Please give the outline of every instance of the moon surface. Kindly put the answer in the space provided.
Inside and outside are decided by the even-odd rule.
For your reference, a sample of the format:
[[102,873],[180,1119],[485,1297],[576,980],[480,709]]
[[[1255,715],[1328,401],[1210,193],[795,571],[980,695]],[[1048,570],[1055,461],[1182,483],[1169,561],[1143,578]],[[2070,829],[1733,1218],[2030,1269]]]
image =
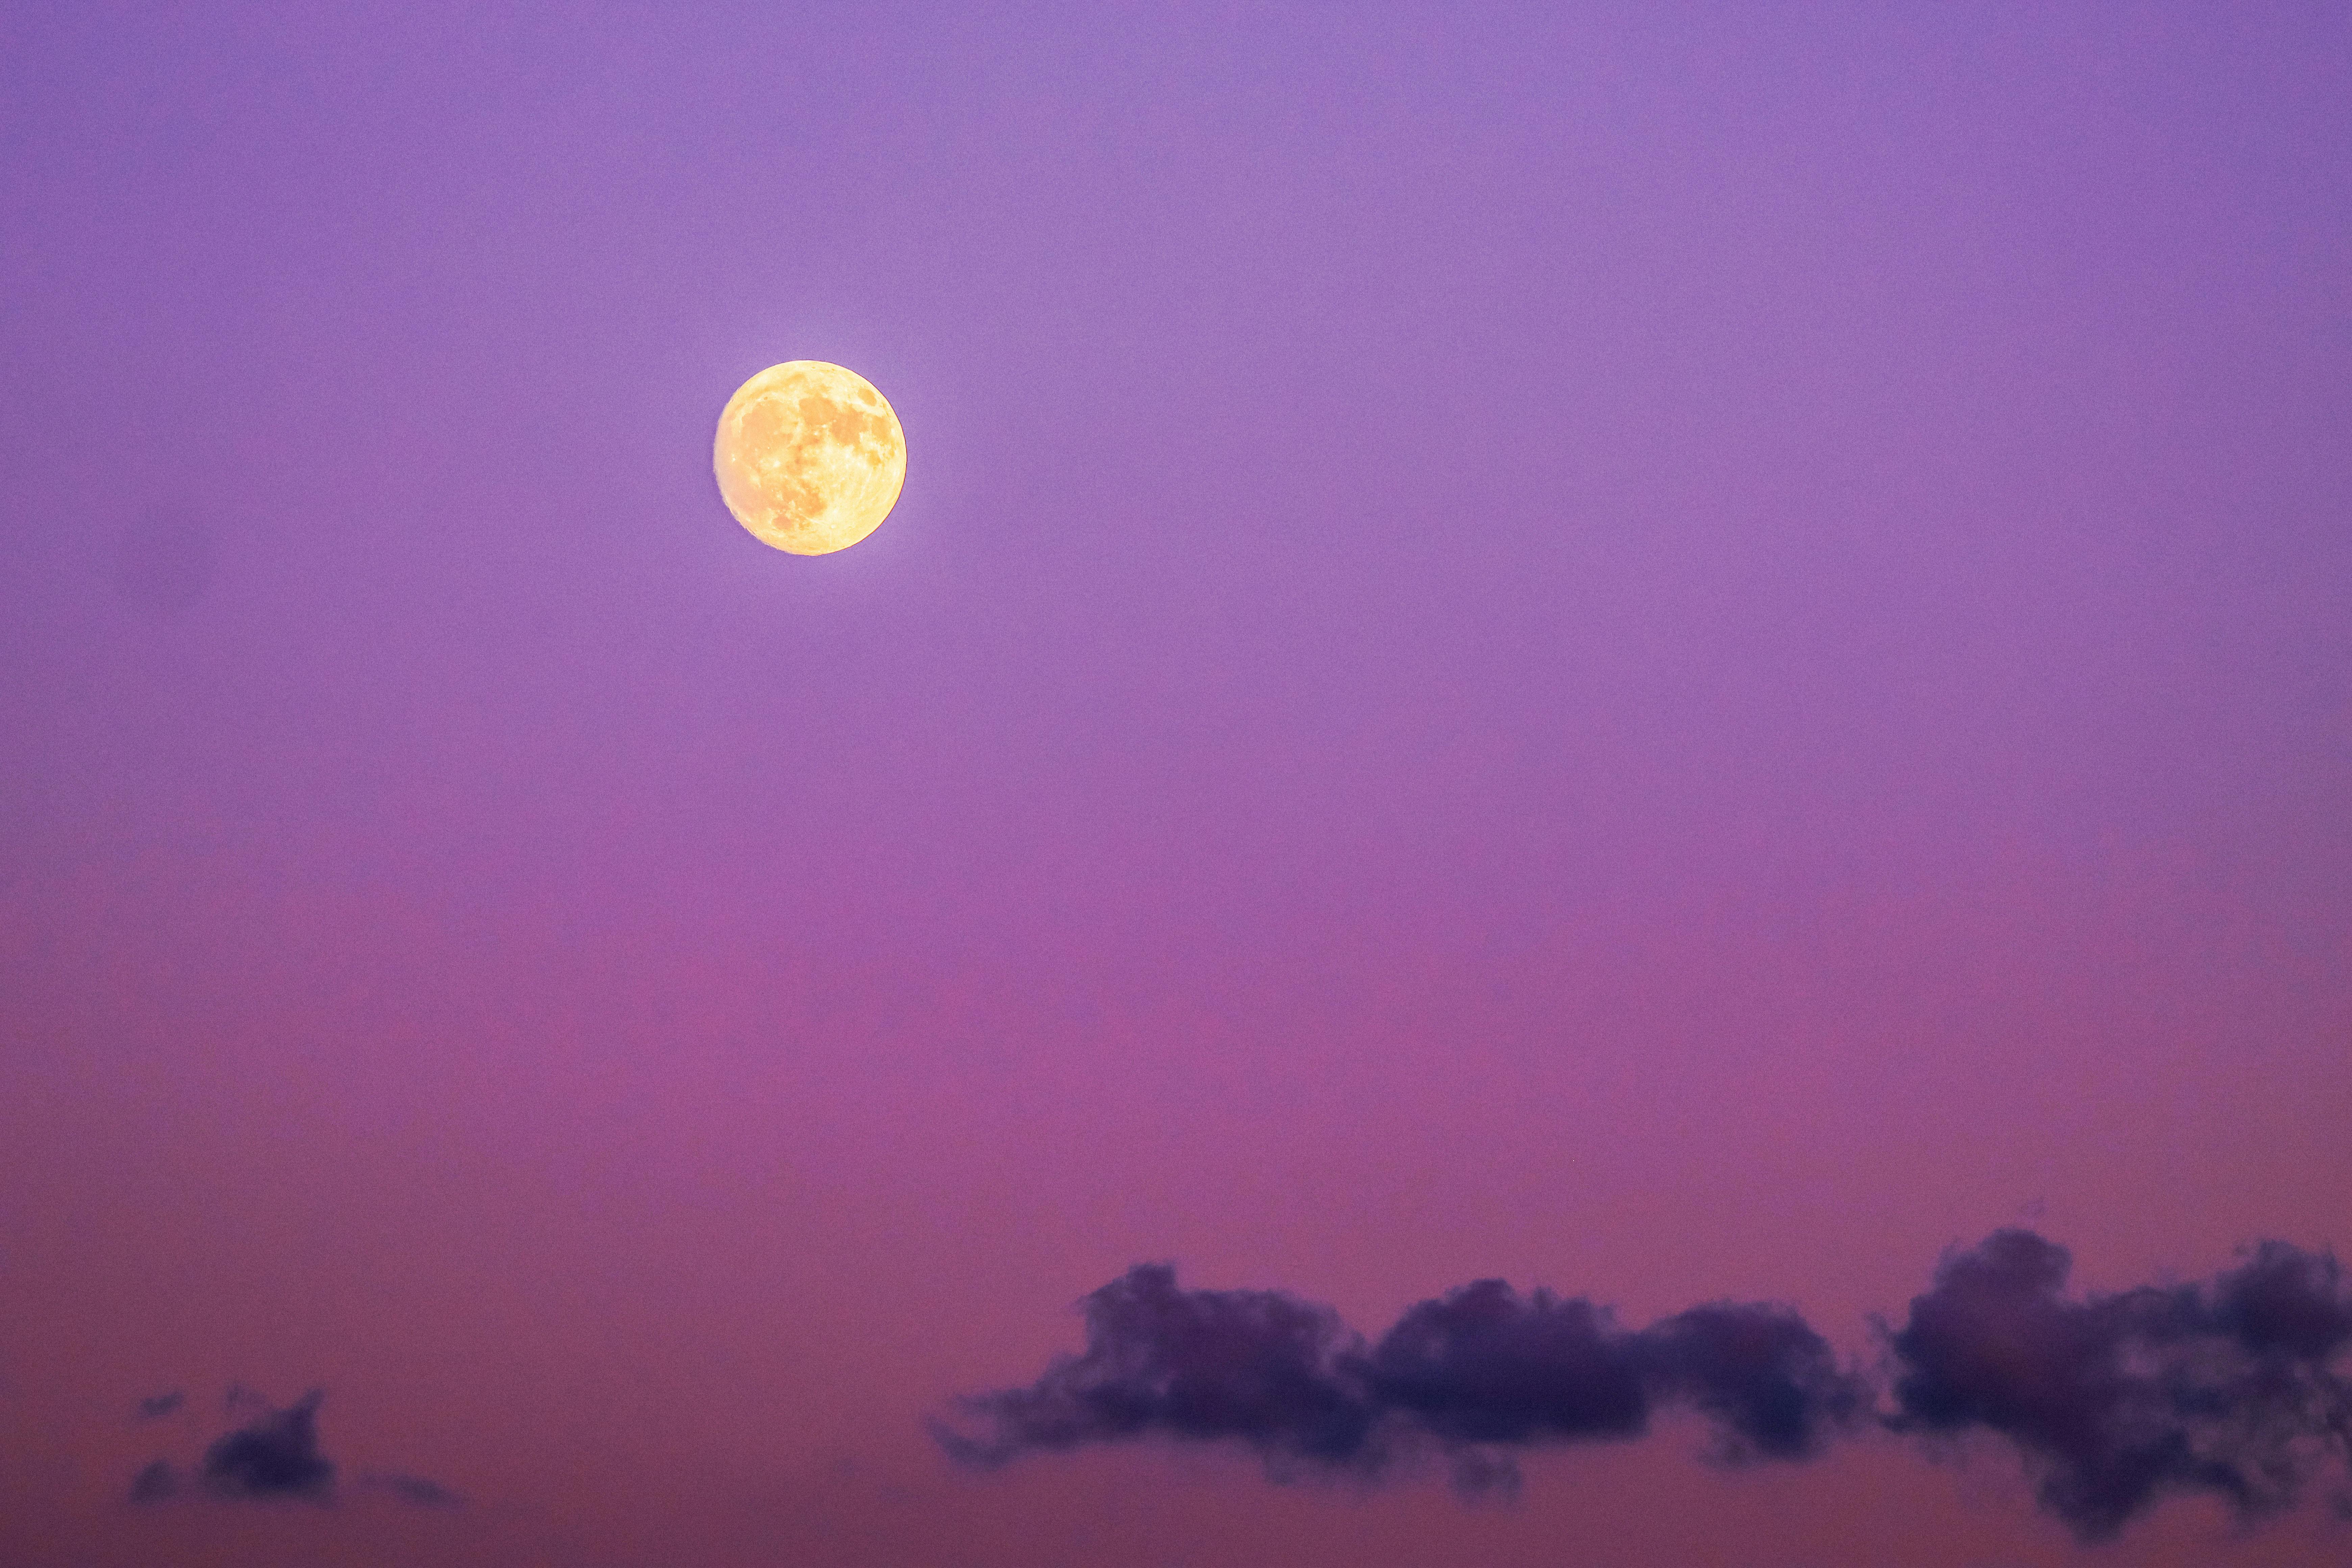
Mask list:
[[851,370],[822,361],[794,361],[771,366],[743,383],[719,415],[713,465],[721,496],[736,521],[763,543],[796,554],[823,554],[845,549],[866,537],[885,520],[900,493],[907,464],[903,431],[891,405],[874,386]]

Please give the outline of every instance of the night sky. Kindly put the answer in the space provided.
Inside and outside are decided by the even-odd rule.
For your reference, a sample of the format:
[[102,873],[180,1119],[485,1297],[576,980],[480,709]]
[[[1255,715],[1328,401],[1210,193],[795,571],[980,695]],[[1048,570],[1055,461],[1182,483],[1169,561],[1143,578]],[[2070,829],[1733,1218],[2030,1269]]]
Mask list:
[[[25,1567],[1760,1568],[2342,1563],[2352,1545],[2352,22],[2342,5],[1676,6],[11,5],[0,37],[0,1561]],[[848,365],[896,406],[910,453],[897,511],[848,552],[788,557],[730,521],[710,473],[718,410],[754,371],[793,358]]]

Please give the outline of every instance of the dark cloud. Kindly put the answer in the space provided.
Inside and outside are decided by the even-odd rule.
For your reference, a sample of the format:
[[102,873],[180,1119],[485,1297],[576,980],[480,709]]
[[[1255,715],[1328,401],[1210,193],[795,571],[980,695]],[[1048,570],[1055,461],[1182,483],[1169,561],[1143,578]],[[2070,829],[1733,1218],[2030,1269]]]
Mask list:
[[995,1465],[1031,1449],[1060,1449],[1150,1435],[1196,1440],[1232,1439],[1256,1448],[1276,1470],[1302,1459],[1330,1467],[1376,1467],[1373,1405],[1361,1376],[1362,1345],[1330,1309],[1272,1291],[1184,1290],[1168,1265],[1139,1265],[1086,1299],[1087,1349],[1079,1356],[1059,1359],[1031,1386],[981,1394],[960,1402],[977,1431],[934,1425],[935,1435],[950,1454],[971,1464]]
[[206,1489],[216,1496],[233,1499],[299,1498],[323,1501],[331,1497],[336,1467],[319,1451],[316,1415],[324,1394],[315,1390],[284,1410],[268,1410],[215,1442],[204,1456],[200,1474]]
[[[231,1500],[299,1499],[324,1503],[334,1500],[337,1467],[320,1451],[317,1417],[324,1393],[315,1390],[282,1410],[242,1385],[232,1385],[224,1399],[231,1419],[243,1422],[211,1444],[190,1479],[212,1497]],[[467,1506],[462,1495],[429,1479],[399,1472],[368,1472],[356,1479],[359,1489],[384,1492],[404,1504],[452,1510]],[[132,1480],[130,1496],[133,1502],[159,1502],[180,1496],[184,1489],[183,1475],[160,1458],[143,1468]],[[163,1415],[180,1408],[184,1398],[175,1393],[141,1402],[143,1414]]]
[[1654,1386],[1714,1417],[1719,1427],[1719,1457],[1728,1461],[1806,1458],[1817,1453],[1834,1432],[1852,1425],[1868,1406],[1869,1387],[1858,1375],[1839,1366],[1831,1346],[1791,1310],[1775,1305],[1714,1303],[1692,1309],[1645,1330],[1643,1345],[1645,1367]]
[[1541,1446],[1639,1438],[1661,1408],[1687,1408],[1711,1420],[1718,1461],[1807,1459],[1841,1434],[1874,1426],[1935,1439],[1983,1429],[2014,1444],[2038,1476],[2042,1503],[2086,1539],[2104,1539],[2166,1495],[2208,1491],[2253,1516],[2290,1505],[2321,1467],[2352,1464],[2352,1391],[2330,1363],[2352,1346],[2352,1302],[2335,1258],[2269,1241],[2213,1280],[2067,1300],[2068,1254],[2030,1231],[2011,1229],[1945,1258],[1901,1328],[1885,1328],[1892,1409],[1876,1411],[1874,1388],[1790,1308],[1766,1304],[1710,1302],[1633,1331],[1595,1302],[1481,1280],[1412,1307],[1377,1342],[1367,1342],[1327,1307],[1276,1291],[1184,1289],[1169,1265],[1139,1266],[1085,1299],[1086,1346],[1028,1385],[966,1397],[933,1433],[956,1459],[992,1467],[1028,1452],[1150,1437],[1239,1444],[1256,1452],[1277,1479],[1309,1473],[1379,1476],[1422,1455],[1442,1456],[1465,1491],[1515,1487],[1517,1455]]
[[1411,1308],[1373,1351],[1370,1369],[1380,1400],[1446,1441],[1520,1446],[1540,1441],[1638,1436],[1647,1426],[1651,1405],[1631,1336],[1617,1328],[1609,1311],[1580,1299],[1562,1300],[1541,1289],[1523,1300],[1501,1280],[1482,1280]]
[[138,1404],[138,1414],[143,1419],[155,1419],[168,1416],[180,1411],[185,1404],[185,1394],[179,1391],[173,1391],[142,1398]]
[[2072,1261],[2066,1250],[2027,1230],[2005,1230],[1942,1260],[1931,1291],[1913,1300],[1906,1323],[1892,1335],[1897,1428],[1933,1433],[1989,1429],[2015,1443],[2039,1474],[2041,1501],[2087,1540],[2105,1539],[2165,1495],[2209,1491],[2252,1516],[2287,1507],[2317,1466],[2352,1457],[2352,1390],[2327,1364],[2352,1337],[2352,1310],[2335,1259],[2272,1241],[2208,1285],[2152,1286],[2072,1301],[2062,1295]]
[[151,1503],[167,1500],[178,1495],[180,1489],[179,1476],[168,1462],[159,1458],[143,1467],[132,1479],[129,1499],[135,1503]]
[[994,1466],[1023,1453],[1148,1436],[1240,1442],[1256,1450],[1277,1476],[1304,1468],[1371,1474],[1423,1450],[1447,1455],[1457,1483],[1472,1492],[1516,1485],[1512,1451],[1537,1445],[1638,1437],[1660,1404],[1683,1404],[1716,1419],[1723,1458],[1803,1458],[1863,1406],[1863,1387],[1795,1314],[1779,1307],[1724,1304],[1697,1308],[1637,1333],[1620,1327],[1607,1308],[1539,1290],[1523,1298],[1502,1281],[1480,1281],[1412,1308],[1376,1345],[1368,1345],[1329,1308],[1274,1291],[1185,1290],[1167,1265],[1139,1266],[1086,1299],[1087,1349],[1055,1363],[1033,1384],[961,1400],[963,1426],[935,1425],[941,1446],[962,1461]]

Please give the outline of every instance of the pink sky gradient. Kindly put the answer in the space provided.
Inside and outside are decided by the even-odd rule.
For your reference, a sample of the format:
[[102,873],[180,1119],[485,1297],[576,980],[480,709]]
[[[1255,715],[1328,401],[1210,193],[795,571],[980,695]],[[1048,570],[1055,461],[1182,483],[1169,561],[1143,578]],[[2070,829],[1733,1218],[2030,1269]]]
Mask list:
[[[1711,1468],[1698,1425],[1532,1458],[1517,1502],[1465,1504],[1442,1482],[1269,1484],[1243,1454],[1150,1445],[959,1469],[923,1429],[958,1394],[1024,1383],[1079,1342],[1074,1302],[1138,1261],[1331,1303],[1367,1331],[1471,1279],[1589,1293],[1637,1323],[1717,1298],[1784,1301],[1864,1363],[1948,1247],[2023,1223],[2072,1248],[2084,1289],[2209,1276],[2255,1238],[2352,1247],[2352,25],[2333,9],[1823,7],[1776,16],[1627,5],[1548,22],[1528,7],[541,10],[26,7],[0,24],[0,1557],[11,1564],[900,1564],[965,1568],[2340,1563],[2352,1537],[2322,1500],[2250,1532],[2207,1500],[2171,1500],[2099,1549],[2039,1511],[2013,1449],[1868,1434],[1801,1468]],[[904,500],[872,540],[816,561],[764,551],[725,516],[708,471],[716,410],[752,370],[792,357],[848,363],[891,398],[911,448]],[[126,1500],[142,1465],[198,1463],[234,1385],[320,1407],[335,1501]],[[466,1506],[409,1506],[367,1475],[429,1478]]]

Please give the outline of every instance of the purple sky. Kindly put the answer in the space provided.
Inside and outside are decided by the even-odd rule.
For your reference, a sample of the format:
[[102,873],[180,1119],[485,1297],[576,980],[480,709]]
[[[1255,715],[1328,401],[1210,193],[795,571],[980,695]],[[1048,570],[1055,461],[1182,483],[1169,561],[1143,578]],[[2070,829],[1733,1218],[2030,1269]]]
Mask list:
[[[924,1429],[961,1394],[1024,1384],[1083,1338],[1074,1303],[1139,1261],[1173,1260],[1187,1286],[1294,1291],[1374,1335],[1413,1303],[1487,1276],[1610,1302],[1633,1326],[1710,1300],[1786,1302],[1865,1368],[1947,1250],[2024,1224],[2073,1248],[2080,1290],[2208,1278],[2256,1238],[2352,1248],[2352,26],[2343,6],[1135,6],[797,7],[30,5],[0,18],[0,1559],[29,1568],[247,1563],[1235,1568],[2341,1563],[2352,1538],[2324,1496],[2250,1532],[2210,1497],[2168,1500],[2095,1549],[2042,1510],[2014,1445],[1864,1432],[1810,1466],[1721,1468],[1687,1414],[1641,1440],[1535,1452],[1517,1502],[1463,1501],[1439,1478],[1270,1483],[1243,1447],[1149,1440],[960,1468]],[[904,499],[870,541],[824,559],[768,551],[726,516],[709,468],[717,410],[752,371],[793,357],[848,364],[892,400],[910,446]],[[315,1389],[333,1500],[126,1500],[150,1460],[197,1474],[210,1443]]]

